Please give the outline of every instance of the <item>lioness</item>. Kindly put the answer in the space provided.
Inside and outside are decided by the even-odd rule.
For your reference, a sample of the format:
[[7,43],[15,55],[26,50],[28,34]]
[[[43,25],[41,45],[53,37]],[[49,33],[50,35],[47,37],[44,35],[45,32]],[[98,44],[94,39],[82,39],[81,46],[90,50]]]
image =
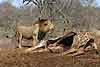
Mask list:
[[33,46],[37,45],[37,41],[40,41],[44,39],[46,35],[46,33],[50,30],[54,28],[54,26],[50,20],[46,19],[40,19],[34,23],[32,23],[32,26],[18,25],[17,23],[16,28],[16,37],[19,45],[18,46],[20,49],[22,47],[21,42],[23,38],[29,39],[27,38],[33,38]]

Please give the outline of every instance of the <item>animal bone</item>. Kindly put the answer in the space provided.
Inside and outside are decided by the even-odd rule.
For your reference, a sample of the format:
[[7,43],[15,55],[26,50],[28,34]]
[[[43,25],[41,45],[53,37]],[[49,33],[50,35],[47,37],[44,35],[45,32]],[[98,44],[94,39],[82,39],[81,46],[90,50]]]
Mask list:
[[46,40],[42,40],[37,46],[32,47],[25,50],[26,54],[28,52],[30,52],[37,49],[45,46],[46,44]]

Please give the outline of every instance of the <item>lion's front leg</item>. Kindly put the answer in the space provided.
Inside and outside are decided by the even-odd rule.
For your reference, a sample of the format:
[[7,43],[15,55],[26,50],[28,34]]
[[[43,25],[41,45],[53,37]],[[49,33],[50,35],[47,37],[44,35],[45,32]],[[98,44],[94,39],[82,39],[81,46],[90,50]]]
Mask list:
[[44,38],[45,44],[44,48],[45,46],[45,50],[48,49],[47,43],[46,43],[48,39],[48,33],[47,33]]
[[37,38],[34,34],[33,36],[33,39],[32,44],[33,48],[35,46],[37,46],[37,41],[38,43]]

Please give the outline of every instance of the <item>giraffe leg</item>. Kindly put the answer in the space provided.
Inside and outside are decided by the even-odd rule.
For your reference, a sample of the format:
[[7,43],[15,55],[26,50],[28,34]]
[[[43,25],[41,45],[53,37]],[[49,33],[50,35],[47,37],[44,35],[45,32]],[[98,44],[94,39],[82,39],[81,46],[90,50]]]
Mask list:
[[81,50],[82,49],[78,49],[76,53],[70,54],[67,56],[76,56],[81,55],[85,53],[83,49]]

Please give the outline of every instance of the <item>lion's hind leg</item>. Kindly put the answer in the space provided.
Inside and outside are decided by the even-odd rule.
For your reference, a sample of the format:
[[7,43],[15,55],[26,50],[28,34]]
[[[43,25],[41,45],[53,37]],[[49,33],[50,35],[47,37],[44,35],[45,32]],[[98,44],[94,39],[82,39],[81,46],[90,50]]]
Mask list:
[[18,42],[18,48],[22,48],[22,35],[23,34],[19,33]]

